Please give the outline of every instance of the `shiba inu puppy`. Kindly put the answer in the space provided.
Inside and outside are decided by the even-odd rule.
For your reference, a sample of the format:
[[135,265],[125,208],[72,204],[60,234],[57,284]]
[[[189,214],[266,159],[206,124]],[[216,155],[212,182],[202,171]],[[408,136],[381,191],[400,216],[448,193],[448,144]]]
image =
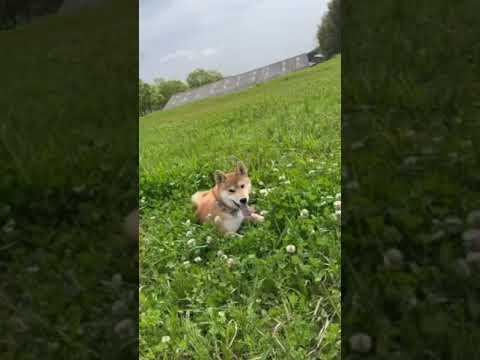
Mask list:
[[224,173],[220,171],[216,171],[214,175],[216,184],[210,191],[199,191],[192,196],[192,202],[195,206],[197,219],[201,223],[213,222],[221,233],[232,235],[236,233],[244,220],[263,221],[264,217],[256,213],[253,207],[248,206],[251,183],[247,169],[242,162],[238,162],[234,171],[229,173]]

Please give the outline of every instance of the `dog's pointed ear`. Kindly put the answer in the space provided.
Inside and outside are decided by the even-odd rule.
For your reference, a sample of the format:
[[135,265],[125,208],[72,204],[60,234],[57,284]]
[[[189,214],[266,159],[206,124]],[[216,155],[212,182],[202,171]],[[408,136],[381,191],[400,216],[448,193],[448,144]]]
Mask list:
[[218,170],[217,169],[214,173],[214,176],[216,184],[220,184],[224,182],[226,179],[226,177],[224,173]]
[[240,161],[238,161],[236,167],[236,171],[237,175],[246,176],[248,175],[248,170],[244,163]]

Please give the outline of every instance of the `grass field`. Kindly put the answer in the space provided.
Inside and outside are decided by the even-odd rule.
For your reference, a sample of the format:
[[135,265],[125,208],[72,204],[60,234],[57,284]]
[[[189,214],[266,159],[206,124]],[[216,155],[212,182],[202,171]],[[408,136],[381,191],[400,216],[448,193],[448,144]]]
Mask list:
[[[170,110],[154,113],[140,119],[140,196],[141,218],[140,267],[140,350],[142,359],[339,359],[341,310],[340,299],[340,229],[334,213],[334,202],[340,191],[340,57],[317,66],[283,77],[236,94],[201,101]],[[217,169],[227,170],[232,167],[232,156],[243,160],[249,168],[254,188],[252,200],[259,210],[267,211],[265,223],[244,225],[241,238],[221,238],[212,227],[196,225],[189,197],[197,190],[210,188],[213,184],[212,172]],[[293,254],[286,251],[287,245],[294,245],[297,251]]]
[[[480,359],[478,322],[480,318],[479,233],[478,211],[480,207],[480,60],[478,16],[480,3],[472,0],[456,2],[445,1],[418,1],[414,8],[405,2],[392,1],[378,2],[374,11],[361,2],[343,2],[342,25],[342,76],[345,81],[342,87],[342,178],[345,216],[342,220],[342,319],[342,354],[345,359],[367,358],[388,359]],[[364,355],[355,352],[355,348],[368,350],[369,346],[352,346],[351,340],[361,333],[371,338],[370,354]]]
[[[0,358],[7,360],[46,359],[118,359],[124,356],[130,358],[136,349],[137,299],[136,295],[138,276],[135,249],[127,244],[121,232],[123,217],[137,204],[137,133],[138,123],[137,106],[138,38],[137,3],[122,0],[67,17],[49,16],[11,31],[0,32],[1,53],[9,55],[0,57],[3,84],[0,93],[0,295]],[[121,322],[132,325],[132,334],[125,336],[114,331]],[[129,77],[135,81],[124,81]]]

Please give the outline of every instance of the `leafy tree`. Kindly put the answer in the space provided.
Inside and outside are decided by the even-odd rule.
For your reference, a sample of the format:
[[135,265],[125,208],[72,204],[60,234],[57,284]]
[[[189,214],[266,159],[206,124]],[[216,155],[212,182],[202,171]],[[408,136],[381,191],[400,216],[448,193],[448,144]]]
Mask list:
[[140,78],[139,80],[139,111],[142,116],[152,111],[152,107],[153,97],[151,86],[147,83],[143,82]]
[[163,102],[162,106],[168,102],[168,101],[174,94],[182,92],[188,90],[188,85],[181,81],[177,80],[169,80],[167,81],[160,81],[156,86],[157,90],[163,97]]
[[223,79],[223,75],[217,71],[201,69],[196,69],[188,75],[187,80],[188,85],[192,88],[196,88],[216,81]]
[[155,86],[151,86],[151,91],[152,107],[152,111],[154,111],[162,109],[166,102],[164,97],[160,91],[159,88]]
[[341,52],[341,0],[332,0],[328,5],[328,12],[323,16],[322,21],[318,29],[317,36],[320,49],[323,55],[327,57],[330,57]]
[[166,80],[162,78],[155,78],[153,81],[153,82],[155,86],[159,86],[165,82]]
[[150,84],[139,79],[139,112],[141,116],[148,114],[148,113],[162,109],[171,97],[176,93],[185,91],[189,88],[186,84],[180,81],[176,80],[167,81],[162,79],[154,79],[153,84]]

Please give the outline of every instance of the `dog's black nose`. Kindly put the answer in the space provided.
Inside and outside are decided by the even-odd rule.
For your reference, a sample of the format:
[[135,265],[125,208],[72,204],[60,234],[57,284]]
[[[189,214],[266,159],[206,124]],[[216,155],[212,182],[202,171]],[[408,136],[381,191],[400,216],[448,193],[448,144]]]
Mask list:
[[242,204],[246,204],[247,202],[247,198],[243,198],[241,199],[240,200],[241,205]]

